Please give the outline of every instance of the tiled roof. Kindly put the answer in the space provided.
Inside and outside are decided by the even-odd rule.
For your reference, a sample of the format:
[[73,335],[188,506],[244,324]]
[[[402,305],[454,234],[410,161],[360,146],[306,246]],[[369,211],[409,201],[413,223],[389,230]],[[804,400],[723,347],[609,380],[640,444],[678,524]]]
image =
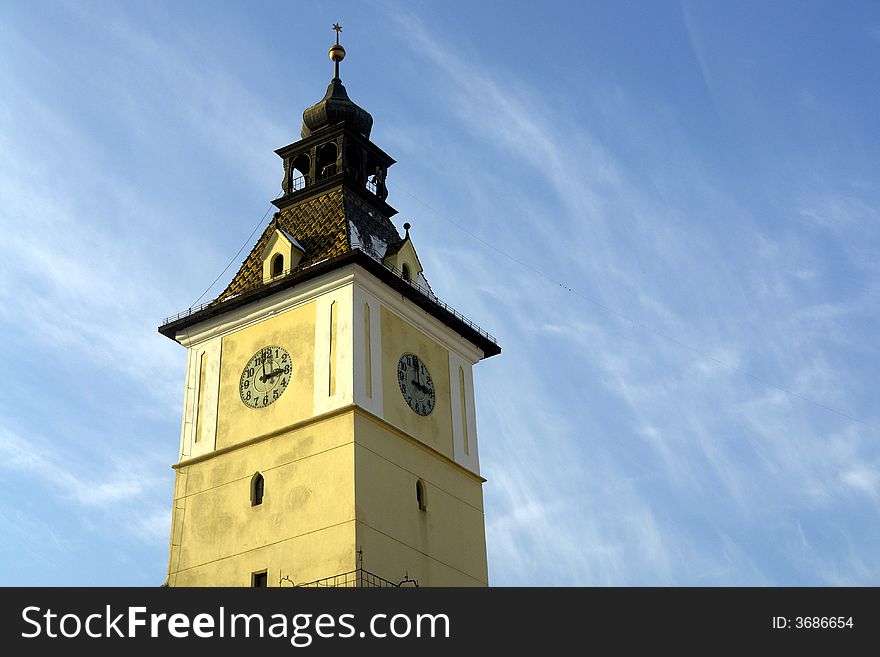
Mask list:
[[230,283],[214,302],[219,302],[256,288],[263,284],[263,267],[261,256],[266,244],[277,227],[292,236],[305,250],[305,256],[296,269],[302,269],[326,259],[341,255],[353,249],[352,228],[357,231],[354,245],[369,249],[377,247],[379,241],[382,245],[400,241],[400,236],[391,221],[370,208],[352,192],[341,187],[306,200],[276,213]]

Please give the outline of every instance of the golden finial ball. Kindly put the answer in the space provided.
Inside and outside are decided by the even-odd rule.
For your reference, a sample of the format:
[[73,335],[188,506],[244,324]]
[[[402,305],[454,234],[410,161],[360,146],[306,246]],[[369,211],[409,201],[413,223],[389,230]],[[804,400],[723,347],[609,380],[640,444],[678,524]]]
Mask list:
[[329,58],[334,62],[339,62],[343,60],[346,54],[345,50],[342,46],[338,44],[333,44],[330,48],[328,52]]

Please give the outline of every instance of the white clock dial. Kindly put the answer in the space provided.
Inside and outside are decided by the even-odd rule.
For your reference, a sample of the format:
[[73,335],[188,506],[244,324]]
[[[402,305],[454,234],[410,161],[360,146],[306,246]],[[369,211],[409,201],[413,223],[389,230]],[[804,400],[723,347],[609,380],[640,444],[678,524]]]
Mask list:
[[279,398],[289,384],[292,374],[292,361],[288,352],[281,347],[273,345],[262,348],[251,357],[242,372],[240,380],[240,394],[242,402],[252,408],[263,408],[271,404]]
[[398,383],[404,399],[413,411],[422,416],[427,416],[433,411],[436,400],[436,395],[432,378],[424,362],[416,355],[408,353],[401,356],[398,365]]

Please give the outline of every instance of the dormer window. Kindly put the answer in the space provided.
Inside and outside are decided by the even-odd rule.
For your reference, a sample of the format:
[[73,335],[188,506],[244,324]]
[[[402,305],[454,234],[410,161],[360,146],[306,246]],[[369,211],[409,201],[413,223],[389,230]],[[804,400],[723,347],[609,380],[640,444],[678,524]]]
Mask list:
[[268,282],[280,276],[293,271],[305,256],[305,249],[291,234],[279,227],[274,232],[269,238],[262,252],[263,270],[263,281]]
[[274,278],[281,275],[284,270],[284,256],[280,253],[278,253],[273,256],[272,260],[271,269],[271,276]]
[[422,274],[423,268],[416,253],[409,235],[410,226],[407,222],[404,226],[406,233],[404,239],[389,244],[385,252],[383,262],[393,270],[399,272],[403,280],[425,290],[430,291]]

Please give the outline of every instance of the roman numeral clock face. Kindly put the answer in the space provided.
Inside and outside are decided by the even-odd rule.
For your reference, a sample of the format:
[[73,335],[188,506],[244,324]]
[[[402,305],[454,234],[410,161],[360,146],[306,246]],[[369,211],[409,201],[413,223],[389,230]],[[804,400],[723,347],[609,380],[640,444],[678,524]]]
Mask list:
[[433,411],[436,399],[434,384],[425,364],[415,354],[404,354],[400,359],[398,365],[398,383],[404,399],[413,411],[421,416],[427,416]]
[[244,367],[240,380],[240,395],[243,403],[252,408],[263,408],[271,404],[279,398],[286,388],[291,378],[292,372],[292,361],[288,351],[278,346],[267,346],[255,353]]

